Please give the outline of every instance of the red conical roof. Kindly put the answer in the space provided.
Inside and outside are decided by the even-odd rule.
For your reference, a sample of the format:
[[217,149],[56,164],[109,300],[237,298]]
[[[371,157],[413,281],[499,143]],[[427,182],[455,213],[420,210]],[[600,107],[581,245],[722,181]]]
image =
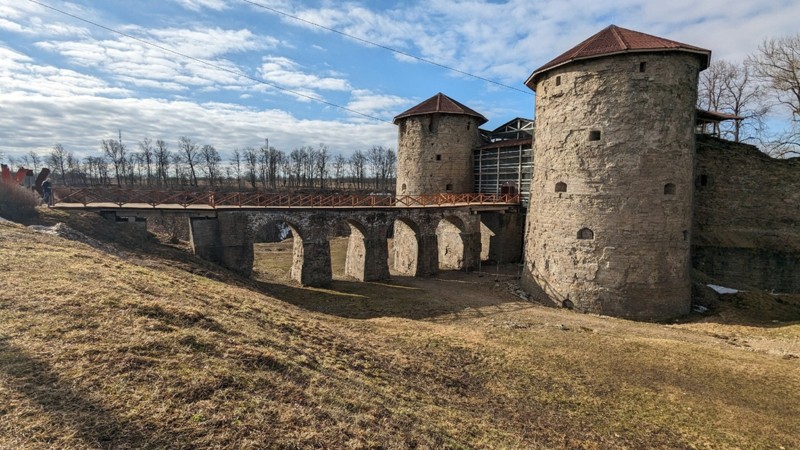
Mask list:
[[398,115],[394,119],[395,125],[398,120],[412,116],[423,115],[438,113],[447,114],[466,115],[475,117],[479,119],[479,125],[489,121],[484,116],[470,108],[456,101],[441,93],[439,93],[434,96]]
[[677,51],[695,53],[701,56],[701,70],[708,67],[711,51],[706,49],[619,27],[615,25],[611,25],[590,37],[571,49],[534,71],[525,83],[530,89],[535,89],[535,81],[538,76],[549,70],[575,61],[594,58],[623,53],[644,52]]

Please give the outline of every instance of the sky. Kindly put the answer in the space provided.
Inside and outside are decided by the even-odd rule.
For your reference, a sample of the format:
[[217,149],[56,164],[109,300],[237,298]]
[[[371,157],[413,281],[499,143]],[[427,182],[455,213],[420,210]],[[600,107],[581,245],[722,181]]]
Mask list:
[[[183,135],[202,145],[214,145],[226,159],[234,149],[268,144],[287,152],[300,146],[326,144],[333,153],[349,154],[378,145],[396,149],[397,130],[391,118],[441,91],[490,119],[483,127],[490,130],[517,117],[533,118],[534,96],[523,84],[531,72],[589,36],[612,24],[713,50],[712,59],[741,61],[766,38],[797,34],[800,0],[615,0],[408,0],[394,1],[182,0],[0,0],[0,153],[17,158],[31,151],[46,155],[57,142],[78,156],[100,155],[100,141],[122,135],[123,142],[132,150],[144,138],[165,140],[174,150]],[[401,51],[395,53],[364,41]],[[431,65],[409,55],[435,62]]]

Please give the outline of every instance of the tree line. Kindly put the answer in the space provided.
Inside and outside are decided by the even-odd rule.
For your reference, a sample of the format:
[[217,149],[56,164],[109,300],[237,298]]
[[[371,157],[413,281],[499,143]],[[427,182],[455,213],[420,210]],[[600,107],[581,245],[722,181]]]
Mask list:
[[165,140],[145,138],[130,148],[119,139],[101,140],[101,155],[79,158],[59,143],[45,156],[32,151],[17,160],[9,160],[12,166],[19,164],[37,171],[46,165],[51,171],[51,178],[57,185],[72,186],[111,186],[173,188],[201,187],[211,189],[264,190],[336,190],[393,192],[396,175],[396,155],[394,150],[376,145],[366,150],[356,150],[349,157],[332,153],[325,144],[298,147],[287,153],[266,144],[259,148],[249,147],[233,150],[228,160],[212,145],[202,145],[183,135],[173,149]]
[[[766,39],[755,52],[740,62],[721,60],[714,61],[700,76],[698,102],[698,108],[736,115],[742,119],[726,121],[714,126],[713,132],[723,138],[738,142],[751,142],[758,145],[766,152],[778,157],[800,156],[800,33],[794,36]],[[770,113],[788,115],[789,119],[780,130],[769,130],[767,119]]]

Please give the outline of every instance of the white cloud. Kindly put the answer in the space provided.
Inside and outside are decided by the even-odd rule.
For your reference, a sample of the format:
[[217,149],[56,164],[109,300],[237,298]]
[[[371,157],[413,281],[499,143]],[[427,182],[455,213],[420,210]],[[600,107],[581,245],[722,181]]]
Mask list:
[[[64,16],[34,3],[10,0],[0,0],[0,30],[4,30],[27,35],[56,37],[69,36],[88,36],[89,30],[84,26],[64,22]],[[67,3],[67,8],[80,12],[80,7]]]
[[269,56],[264,58],[264,61],[261,67],[260,72],[264,79],[270,82],[283,87],[294,90],[302,89],[310,92],[314,90],[347,91],[352,88],[346,79],[334,77],[322,77],[303,71],[301,66],[294,61],[285,57]]
[[27,56],[0,46],[0,93],[6,94],[19,93],[27,93],[47,95],[54,98],[68,97],[72,95],[93,95],[116,96],[129,95],[131,91],[110,85],[102,79],[77,72],[71,70],[36,64]]
[[228,8],[228,6],[224,0],[175,0],[178,4],[187,9],[194,11],[199,11],[205,8],[220,11]]
[[126,141],[133,142],[147,137],[166,140],[174,146],[180,136],[188,136],[200,143],[215,145],[227,159],[234,148],[260,145],[267,136],[272,144],[284,151],[298,146],[325,143],[334,151],[348,154],[356,149],[377,145],[392,147],[396,144],[396,126],[384,123],[361,123],[337,120],[304,120],[282,110],[258,110],[237,105],[221,103],[202,104],[186,101],[170,101],[148,98],[108,98],[80,95],[74,95],[57,99],[49,95],[18,92],[8,93],[0,92],[0,106],[16,111],[14,115],[0,114],[0,130],[4,130],[4,151],[10,156],[19,156],[31,150],[46,154],[56,142],[81,156],[98,154],[101,140],[114,137],[119,129]]
[[35,44],[38,48],[63,55],[76,64],[113,75],[119,81],[136,86],[178,91],[193,87],[253,86],[254,82],[238,74],[247,70],[221,57],[225,55],[271,48],[278,44],[277,39],[255,35],[248,30],[226,30],[218,28],[206,29],[145,29],[128,26],[127,33],[172,50],[210,63],[206,64],[168,52],[128,37],[122,36],[116,39],[102,40],[83,39],[79,41],[59,40],[42,41]]
[[[427,0],[404,5],[398,9],[370,10],[367,2],[351,2],[332,4],[319,8],[300,6],[285,10],[306,20],[490,79],[517,86],[535,69],[611,23],[621,26],[687,43],[710,48],[717,57],[739,60],[756,49],[759,42],[767,36],[797,33],[796,17],[800,16],[800,2],[796,0],[731,4],[728,0],[654,2],[638,0],[598,1],[594,0],[533,1],[529,0],[512,0],[502,3],[485,0]],[[284,23],[323,33],[327,31],[283,16]],[[397,59],[404,62],[416,61],[396,54]]]
[[393,95],[376,94],[368,90],[361,89],[352,91],[351,101],[347,104],[347,108],[375,117],[391,117],[412,106],[415,102],[415,100]]

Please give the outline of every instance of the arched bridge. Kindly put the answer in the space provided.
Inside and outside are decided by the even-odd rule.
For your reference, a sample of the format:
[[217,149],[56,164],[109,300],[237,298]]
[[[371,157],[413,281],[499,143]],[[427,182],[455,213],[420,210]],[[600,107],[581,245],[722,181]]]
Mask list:
[[[477,266],[482,256],[496,260],[518,260],[521,241],[521,218],[517,213],[520,197],[509,195],[465,194],[442,194],[418,196],[362,195],[320,195],[284,193],[130,190],[126,189],[56,188],[54,192],[53,208],[93,210],[122,225],[146,228],[146,219],[158,216],[179,216],[188,218],[192,248],[197,255],[245,275],[252,273],[254,255],[253,244],[264,229],[280,224],[289,228],[294,236],[292,279],[304,285],[323,286],[330,284],[332,278],[329,237],[336,229],[350,229],[345,267],[347,276],[363,281],[388,279],[390,259],[396,272],[410,276],[431,276],[441,269],[469,269]],[[388,244],[390,237],[393,241],[391,259]]]

